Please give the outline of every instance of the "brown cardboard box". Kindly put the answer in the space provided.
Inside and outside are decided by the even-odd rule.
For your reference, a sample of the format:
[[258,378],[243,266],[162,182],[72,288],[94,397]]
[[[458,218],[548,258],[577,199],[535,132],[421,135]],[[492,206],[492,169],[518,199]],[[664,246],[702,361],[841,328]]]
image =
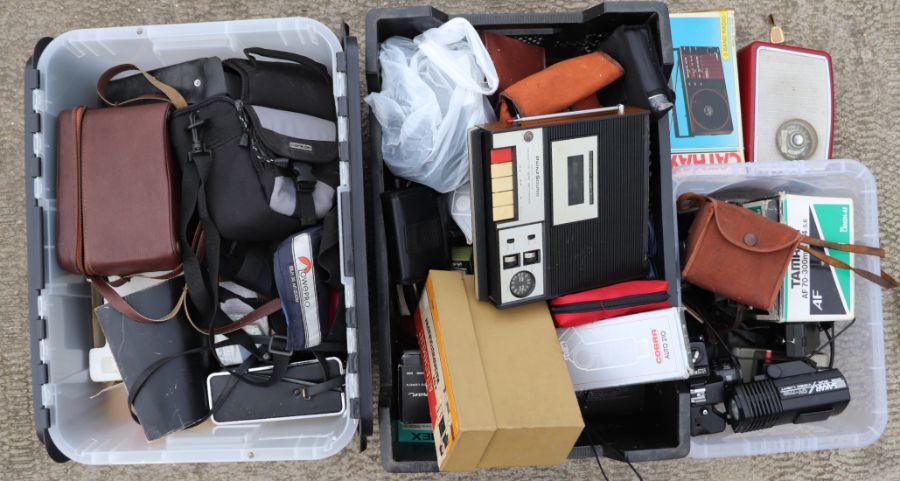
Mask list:
[[421,297],[415,320],[423,367],[438,464],[441,471],[469,471],[477,466],[497,427],[484,374],[474,327],[466,305],[466,292],[461,281],[462,273],[454,271],[431,271],[426,282],[426,289]]
[[[442,384],[428,381],[430,407],[433,396],[438,403],[442,392],[436,385],[451,386],[448,392],[450,411],[455,407],[454,428],[459,427],[451,444],[442,455],[440,425],[434,425],[440,470],[493,467],[562,464],[583,429],[583,422],[551,318],[544,302],[499,311],[491,304],[477,301],[473,277],[456,272],[431,271],[419,312],[432,312],[423,316],[417,315],[423,356],[423,363],[442,364],[446,373]],[[435,342],[425,343],[430,319],[438,319]],[[470,335],[476,342],[466,345],[455,345],[458,341],[468,340]],[[478,433],[464,440],[461,434]],[[486,443],[484,427],[491,431]],[[477,415],[467,410],[476,405]],[[437,414],[431,420],[441,422]],[[433,414],[442,412],[431,407]]]

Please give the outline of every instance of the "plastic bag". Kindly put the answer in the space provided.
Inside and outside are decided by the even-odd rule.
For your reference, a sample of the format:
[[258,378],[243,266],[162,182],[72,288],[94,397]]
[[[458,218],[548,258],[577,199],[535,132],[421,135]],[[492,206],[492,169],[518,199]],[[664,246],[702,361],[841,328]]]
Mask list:
[[402,37],[391,37],[383,43],[379,57],[383,74],[382,91],[370,94],[365,98],[382,128],[382,151],[385,163],[396,176],[426,185],[441,193],[453,191],[468,181],[467,129],[494,120],[494,115],[486,97],[497,90],[498,76],[488,53],[471,24],[463,18],[455,18],[436,28],[428,30],[412,40]]

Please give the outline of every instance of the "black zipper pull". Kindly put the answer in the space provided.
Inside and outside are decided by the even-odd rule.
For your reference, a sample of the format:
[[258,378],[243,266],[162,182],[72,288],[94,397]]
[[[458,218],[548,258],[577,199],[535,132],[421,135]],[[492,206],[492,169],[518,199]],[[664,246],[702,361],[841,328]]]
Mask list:
[[239,144],[240,146],[245,148],[249,147],[249,137],[248,133],[244,130],[240,139]]

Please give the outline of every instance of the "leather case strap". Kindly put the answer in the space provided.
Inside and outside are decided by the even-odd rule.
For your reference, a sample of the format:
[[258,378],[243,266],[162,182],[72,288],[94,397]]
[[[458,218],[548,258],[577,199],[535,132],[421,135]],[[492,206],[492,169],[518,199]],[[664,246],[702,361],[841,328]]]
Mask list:
[[[262,318],[276,313],[282,309],[281,298],[276,298],[266,302],[238,320],[226,325],[213,329],[213,334],[218,335],[223,335],[232,333],[254,323]],[[194,329],[203,334],[208,335],[208,329],[204,329],[198,326],[191,317],[189,309],[186,309],[186,316]]]
[[898,281],[882,270],[880,276],[869,271],[853,267],[840,260],[810,248],[810,247],[801,244],[798,248],[826,264],[838,268],[850,270],[860,276],[886,289],[898,287]]
[[187,287],[184,288],[178,301],[170,312],[159,318],[151,318],[142,314],[135,309],[120,295],[113,288],[105,279],[95,276],[91,276],[90,279],[92,283],[106,300],[118,311],[127,317],[135,321],[148,323],[163,322],[173,318],[181,311],[186,297]]
[[[110,68],[103,73],[98,79],[96,88],[98,96],[106,103],[111,106],[119,106],[136,101],[143,100],[165,100],[173,104],[176,109],[186,108],[187,103],[183,96],[174,88],[158,80],[151,74],[132,64],[122,64]],[[113,77],[119,74],[128,71],[139,71],[147,80],[152,85],[164,94],[164,97],[156,94],[146,94],[127,100],[120,102],[113,102],[107,99],[104,95],[108,84]]]

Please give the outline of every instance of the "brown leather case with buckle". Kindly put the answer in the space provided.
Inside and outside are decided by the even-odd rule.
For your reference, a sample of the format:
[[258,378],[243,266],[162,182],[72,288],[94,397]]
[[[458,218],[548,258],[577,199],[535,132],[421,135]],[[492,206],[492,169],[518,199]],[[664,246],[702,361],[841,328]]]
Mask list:
[[741,207],[694,193],[686,193],[678,198],[678,210],[684,211],[700,207],[687,236],[682,276],[688,282],[743,304],[768,311],[774,306],[792,256],[798,248],[827,264],[838,268],[849,269],[858,275],[885,288],[897,287],[897,281],[883,272],[879,275],[848,265],[810,246],[814,246],[884,257],[884,251],[880,248],[831,242],[805,236],[790,226],[776,222]]
[[[147,272],[175,270],[181,264],[177,241],[177,187],[179,183],[175,165],[171,159],[167,123],[173,104],[183,100],[154,95],[138,98],[152,103],[95,109],[82,106],[62,112],[58,118],[57,183],[58,206],[57,219],[57,255],[60,266],[65,270],[90,276],[125,276]],[[101,96],[107,82],[116,74],[134,68],[127,65],[111,68],[98,80],[98,92]]]

